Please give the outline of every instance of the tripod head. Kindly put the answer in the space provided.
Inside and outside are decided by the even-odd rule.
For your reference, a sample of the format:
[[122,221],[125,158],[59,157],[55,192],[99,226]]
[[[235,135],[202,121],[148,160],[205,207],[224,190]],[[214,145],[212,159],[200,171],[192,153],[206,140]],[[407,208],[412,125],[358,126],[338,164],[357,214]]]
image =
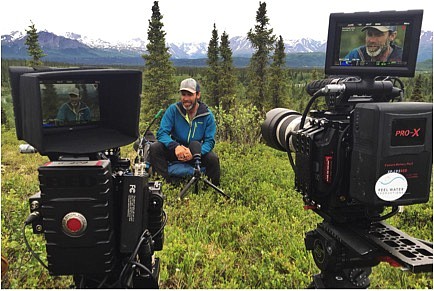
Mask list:
[[198,172],[200,176],[201,157],[201,148],[202,146],[200,142],[196,141],[192,141],[189,145],[190,152],[192,153],[193,159],[195,163],[195,175],[197,171]]

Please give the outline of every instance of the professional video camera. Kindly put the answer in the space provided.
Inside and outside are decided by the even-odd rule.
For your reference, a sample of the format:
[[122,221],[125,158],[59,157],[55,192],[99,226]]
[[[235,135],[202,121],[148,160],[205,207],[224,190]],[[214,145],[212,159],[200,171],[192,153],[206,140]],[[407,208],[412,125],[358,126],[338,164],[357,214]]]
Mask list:
[[28,243],[23,229],[26,244],[41,264],[53,275],[72,275],[77,288],[158,288],[159,258],[155,257],[154,251],[163,250],[164,228],[167,219],[163,207],[164,197],[161,190],[161,183],[149,181],[143,163],[136,164],[132,167],[130,161],[120,157],[120,147],[134,142],[138,137],[138,127],[142,73],[136,70],[129,70],[78,68],[58,69],[53,68],[35,69],[27,67],[9,67],[15,117],[17,138],[29,142],[28,146],[51,160],[38,168],[40,191],[29,198],[31,212],[24,225],[32,225],[34,233],[45,234],[48,265],[37,256]]
[[[346,13],[331,13],[330,18],[325,67],[326,79],[313,82],[306,87],[307,91],[312,97],[302,114],[289,109],[275,108],[268,112],[261,129],[263,137],[270,147],[287,152],[295,174],[295,189],[302,194],[306,209],[311,209],[325,219],[316,230],[306,233],[305,244],[307,249],[311,250],[315,261],[322,273],[314,276],[312,287],[325,288],[367,288],[370,283],[368,278],[372,267],[383,261],[406,268],[414,272],[432,272],[433,245],[414,238],[381,221],[399,212],[400,206],[427,202],[429,198],[432,167],[432,133],[433,111],[431,103],[400,102],[403,96],[403,83],[396,77],[414,77],[423,10],[402,11]],[[365,40],[372,46],[371,34],[377,37],[371,56],[365,57],[362,53]],[[324,97],[328,110],[310,110],[317,97]],[[375,54],[383,54],[386,49],[395,50],[395,58],[377,60]],[[348,57],[348,53],[357,44],[360,52],[359,56]],[[389,48],[378,43],[379,35],[383,36],[383,42],[391,44]]]

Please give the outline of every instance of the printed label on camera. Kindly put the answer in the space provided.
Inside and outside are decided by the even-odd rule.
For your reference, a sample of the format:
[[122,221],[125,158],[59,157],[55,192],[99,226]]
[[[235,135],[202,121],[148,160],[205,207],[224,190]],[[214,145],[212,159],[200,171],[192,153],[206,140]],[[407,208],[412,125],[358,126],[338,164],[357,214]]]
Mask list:
[[408,185],[406,178],[402,174],[398,173],[387,173],[379,178],[376,183],[375,188],[375,192],[377,196],[381,199],[385,201],[394,201],[402,197],[405,193],[407,189]]

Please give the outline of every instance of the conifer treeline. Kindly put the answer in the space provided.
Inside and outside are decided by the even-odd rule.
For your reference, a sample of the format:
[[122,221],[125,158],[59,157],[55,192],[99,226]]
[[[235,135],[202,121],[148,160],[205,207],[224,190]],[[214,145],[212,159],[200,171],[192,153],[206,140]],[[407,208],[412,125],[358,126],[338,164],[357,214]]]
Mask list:
[[[201,83],[202,99],[210,106],[214,108],[219,112],[228,113],[238,106],[246,106],[254,107],[262,114],[272,108],[279,107],[288,107],[298,111],[303,111],[309,97],[304,90],[306,84],[312,81],[324,78],[324,74],[316,70],[288,69],[285,65],[286,55],[284,49],[283,37],[274,35],[267,14],[267,7],[265,2],[259,2],[259,7],[256,13],[256,24],[247,33],[247,37],[255,50],[246,69],[234,68],[232,61],[232,52],[230,48],[229,36],[225,30],[219,37],[217,24],[214,23],[211,32],[211,36],[208,47],[206,68],[176,68],[177,75],[196,78]],[[169,48],[162,45],[165,43],[162,19],[158,6],[158,1],[154,1],[153,12],[148,33],[148,39],[150,43],[161,44],[154,46],[161,50],[149,50],[149,59],[161,61],[157,64],[149,62],[145,63],[145,72],[151,69],[147,67],[154,67],[167,73],[154,82],[172,82],[174,78],[169,78],[170,56],[167,52]],[[432,74],[424,81],[420,80],[416,83],[410,79],[409,83],[418,85],[418,89],[405,93],[408,101],[414,93],[418,101],[432,101]],[[172,94],[162,96],[155,92],[155,97],[145,94],[149,98],[147,102],[155,102],[159,105],[166,104],[158,101],[158,97],[173,101],[177,99],[176,86]],[[144,111],[150,111],[150,116],[159,109],[150,104]],[[324,102],[318,102],[313,108],[323,110]],[[151,76],[145,74],[145,83],[150,81]],[[178,83],[182,77],[175,77]],[[426,78],[420,75],[421,80]],[[158,40],[155,35],[159,36]]]
[[[270,107],[283,106],[285,99],[284,92],[287,82],[284,70],[285,62],[285,56],[283,40],[281,36],[277,39],[269,25],[265,2],[260,2],[256,17],[257,24],[248,32],[247,36],[255,50],[252,56],[247,72],[246,97],[260,112]],[[158,1],[154,1],[151,20],[149,21],[147,54],[143,56],[145,60],[144,79],[144,95],[149,103],[146,109],[155,112],[161,107],[166,107],[171,100],[170,96],[173,80],[173,66],[170,61],[169,48],[165,46],[165,33],[163,29],[162,15],[158,5]],[[217,28],[214,22],[208,47],[207,69],[202,81],[207,93],[207,102],[209,106],[228,112],[234,105],[237,96],[237,85],[235,71],[232,61],[232,53],[229,41],[229,35],[225,32],[219,37]]]

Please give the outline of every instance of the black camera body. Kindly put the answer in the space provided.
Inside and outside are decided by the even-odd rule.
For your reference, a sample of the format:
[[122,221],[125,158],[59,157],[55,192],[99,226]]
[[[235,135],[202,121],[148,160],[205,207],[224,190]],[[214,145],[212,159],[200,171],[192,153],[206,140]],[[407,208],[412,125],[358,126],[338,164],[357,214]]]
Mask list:
[[294,133],[292,141],[296,155],[295,170],[295,186],[297,191],[303,194],[308,205],[318,207],[336,217],[341,214],[348,219],[359,219],[366,214],[366,209],[380,209],[384,206],[394,206],[426,203],[429,198],[432,158],[432,104],[408,102],[396,103],[358,103],[350,114],[336,114],[315,112],[304,128]]
[[[322,272],[314,276],[311,288],[367,288],[372,267],[383,261],[416,272],[432,272],[433,244],[412,237],[385,223],[384,220],[397,213],[402,206],[428,202],[432,175],[432,155],[433,103],[413,102],[403,102],[403,84],[398,77],[414,77],[423,11],[419,10],[345,13],[332,13],[330,17],[325,68],[328,78],[310,83],[306,89],[311,98],[303,113],[283,108],[275,108],[267,112],[265,120],[261,127],[262,136],[268,146],[286,152],[295,174],[294,182],[296,191],[302,194],[305,208],[313,210],[325,220],[314,230],[306,233],[305,242],[306,249],[311,251],[316,264]],[[372,35],[383,35],[392,49],[388,50],[386,45],[368,45],[365,41]],[[320,97],[324,98],[327,110],[311,110],[311,106]],[[385,57],[392,55],[392,51],[396,52],[392,60]],[[392,210],[385,214],[388,207]]]
[[137,165],[132,166],[129,159],[121,158],[120,147],[134,142],[137,138],[142,73],[135,70],[89,69],[72,68],[64,69],[47,68],[35,69],[24,67],[10,67],[10,75],[17,134],[18,138],[26,141],[37,152],[48,157],[50,161],[38,168],[40,191],[28,199],[31,213],[25,224],[32,224],[34,233],[45,234],[48,265],[39,260],[48,270],[51,275],[73,275],[77,288],[158,288],[159,261],[154,252],[162,250],[164,242],[164,227],[167,219],[163,209],[164,199],[160,181],[150,181],[147,173]]

